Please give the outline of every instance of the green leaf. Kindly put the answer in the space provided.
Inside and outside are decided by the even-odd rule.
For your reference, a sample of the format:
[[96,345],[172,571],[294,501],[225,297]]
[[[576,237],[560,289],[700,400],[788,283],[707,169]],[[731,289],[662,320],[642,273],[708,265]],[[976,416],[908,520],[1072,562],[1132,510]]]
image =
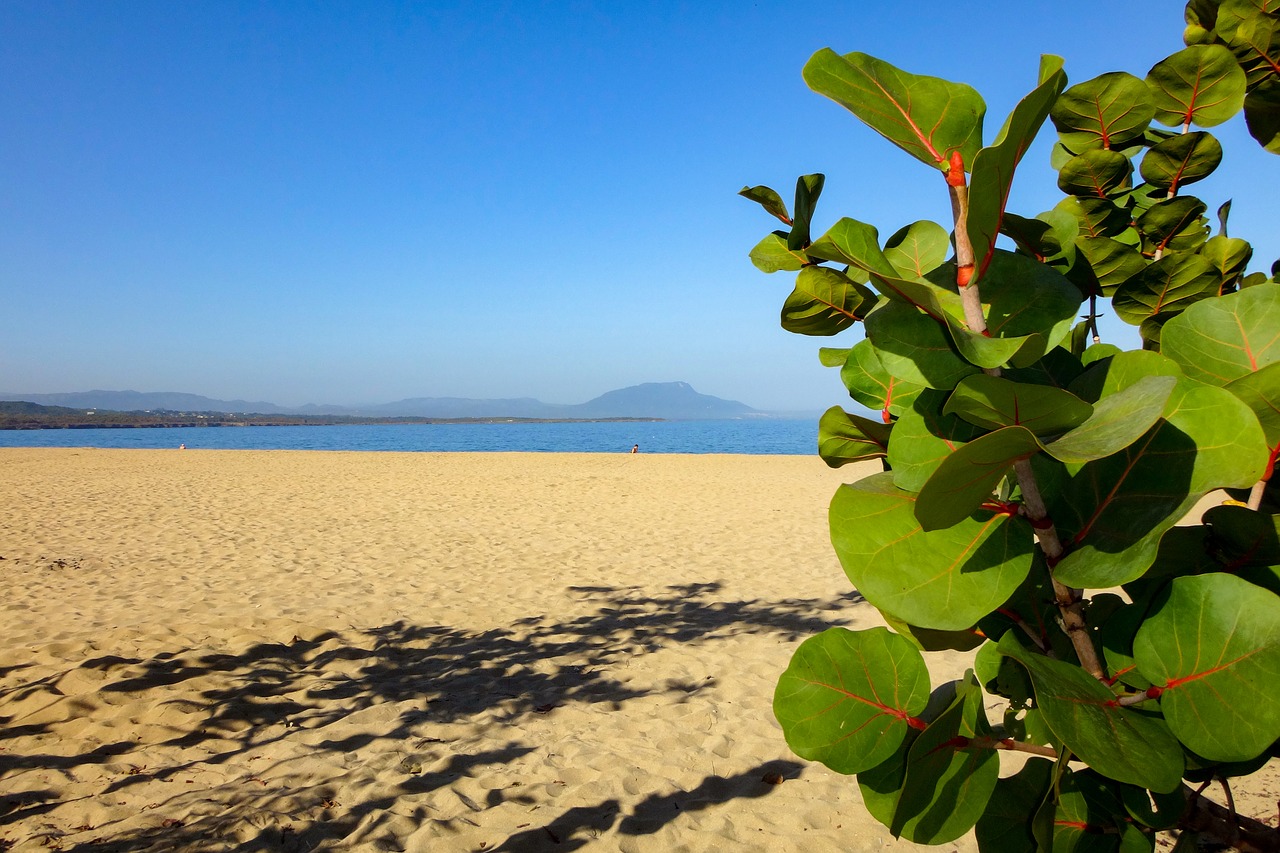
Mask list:
[[793,252],[787,248],[787,233],[776,230],[760,241],[750,252],[750,259],[757,268],[766,273],[772,273],[780,271],[798,271],[810,262],[803,252]]
[[1108,198],[1131,187],[1132,165],[1128,157],[1116,151],[1101,149],[1091,149],[1069,160],[1060,171],[1058,181],[1059,188],[1070,195]]
[[1123,390],[1101,398],[1088,419],[1066,434],[1045,446],[1046,452],[1063,462],[1071,464],[1081,464],[1113,455],[1130,446],[1149,430],[1162,415],[1169,397],[1177,382],[1176,378],[1168,376],[1147,376]]
[[1116,822],[1122,813],[1121,804],[1112,788],[1114,783],[1089,769],[1072,771],[1067,769],[1057,784],[1057,804],[1054,815],[1052,851],[1056,853],[1149,853],[1149,848],[1139,852],[1123,845],[1123,841],[1115,836],[1125,830]]
[[950,397],[945,410],[979,426],[994,429],[1009,426],[1023,426],[1039,437],[1063,433],[1083,423],[1093,412],[1093,406],[1067,391],[1050,387],[1020,383],[979,373],[964,379]]
[[1274,154],[1280,154],[1280,84],[1272,82],[1255,89],[1246,96],[1244,107],[1247,127],[1251,135],[1266,150]]
[[912,383],[949,391],[962,378],[979,370],[956,352],[946,326],[912,306],[891,300],[871,313],[865,320],[867,337],[875,346],[881,362],[890,374]]
[[1280,75],[1280,29],[1280,16],[1273,14],[1257,14],[1241,22],[1234,32],[1224,38],[1246,76],[1246,88],[1251,92],[1269,84],[1273,84]]
[[853,347],[841,371],[841,378],[853,400],[870,409],[884,411],[892,415],[900,415],[910,410],[914,400],[925,387],[895,378],[884,368],[871,341],[865,339]]
[[1118,286],[1143,270],[1148,265],[1137,249],[1107,237],[1082,237],[1076,240],[1075,245],[1087,264],[1103,295],[1112,296]]
[[887,241],[884,250],[884,256],[903,278],[921,278],[945,261],[950,248],[950,241],[946,230],[936,223],[927,220],[913,223],[894,233]]
[[1004,376],[1014,381],[1031,383],[1066,389],[1082,372],[1082,366],[1079,358],[1068,349],[1061,345],[1050,350],[1040,360],[1025,368],[1014,368],[1004,371]]
[[1156,793],[1134,786],[1119,785],[1120,793],[1126,812],[1140,824],[1158,830],[1167,830],[1175,827],[1186,810],[1187,800],[1182,790],[1164,794]]
[[1050,795],[1053,763],[1042,758],[1031,758],[1012,776],[999,779],[985,811],[976,824],[975,833],[979,850],[994,853],[1039,853],[1039,846],[1032,829],[1034,817]]
[[998,645],[999,652],[1020,662],[1028,670],[1036,693],[1037,705],[1054,734],[1078,757],[1103,776],[1161,792],[1173,791],[1180,784],[1183,767],[1178,743],[1162,720],[1117,705],[1112,691],[1078,666],[1051,659],[1024,649],[1012,635],[1006,635]]
[[1280,363],[1272,363],[1236,379],[1227,384],[1225,388],[1245,403],[1258,419],[1268,445],[1273,448],[1280,446]]
[[1023,518],[981,511],[947,529],[925,532],[914,514],[915,495],[893,486],[893,473],[885,472],[838,488],[828,514],[833,545],[849,579],[871,604],[910,624],[943,630],[964,630],[1005,601],[1025,578],[1031,566],[1033,545],[1030,525]]
[[853,281],[836,270],[819,266],[807,266],[799,271],[794,288],[781,309],[781,328],[793,333],[814,336],[828,336],[837,334],[861,319],[876,305],[877,297],[870,289]]
[[819,420],[818,454],[829,467],[837,468],[846,464],[884,457],[886,453],[892,426],[850,414],[837,407],[830,407]]
[[828,48],[814,54],[803,68],[803,77],[810,88],[844,106],[875,131],[921,161],[944,169],[954,151],[960,153],[966,165],[971,164],[982,142],[982,123],[986,106],[980,95],[969,86],[932,77],[909,74],[883,61],[859,52],[841,56]]
[[1204,242],[1210,232],[1208,222],[1204,215],[1207,206],[1200,200],[1191,196],[1183,196],[1159,202],[1137,218],[1135,225],[1143,238],[1144,251],[1153,254],[1167,250],[1181,250],[1194,248]]
[[1038,360],[1047,352],[1067,338],[1083,300],[1079,290],[1059,273],[1024,256],[998,250],[993,253],[990,264],[981,281],[981,298],[985,307],[989,334],[996,338],[1012,340],[1033,335],[1039,336],[1031,345],[1020,348],[1014,366],[1026,366]]
[[795,198],[795,213],[793,226],[788,236],[788,248],[792,251],[802,251],[810,242],[810,224],[815,207],[824,185],[825,177],[821,174],[809,174],[797,179]]
[[1122,149],[1141,139],[1154,114],[1150,93],[1145,81],[1124,72],[1111,72],[1065,89],[1054,103],[1050,115],[1065,144],[1076,153],[1093,148]]
[[1084,588],[1107,588],[1141,577],[1154,560],[1161,536],[1190,510],[1196,501],[1213,488],[1245,488],[1259,478],[1268,455],[1261,429],[1246,407],[1227,391],[1181,379],[1166,405],[1165,418],[1122,452],[1085,464],[1054,497],[1049,509],[1069,552],[1055,568],[1055,577],[1069,585]]
[[1054,209],[1071,216],[1079,222],[1079,234],[1089,237],[1116,237],[1123,234],[1130,228],[1131,220],[1130,214],[1117,205],[1114,200],[1084,197],[1068,196],[1058,203]]
[[1020,251],[1041,263],[1058,256],[1067,257],[1072,255],[1074,243],[1079,233],[1079,220],[1065,211],[1053,210],[1039,214],[1036,218],[1028,219],[1006,211],[1000,221],[1000,232],[1014,241]]
[[1174,252],[1151,264],[1117,288],[1113,296],[1113,308],[1118,318],[1137,326],[1152,315],[1177,313],[1210,296],[1216,295],[1218,279],[1210,263],[1198,255]]
[[909,409],[901,413],[899,420],[895,423],[888,450],[887,460],[892,469],[895,484],[906,491],[919,491],[945,458],[966,442],[980,435],[983,431],[951,415],[944,414],[942,410],[948,396],[945,392],[925,390],[916,397]]
[[[1092,364],[1084,374],[1069,386],[1068,390],[1087,401],[1096,402],[1106,396],[1120,392],[1149,376],[1167,376],[1180,377],[1184,375],[1182,369],[1170,359],[1157,352],[1136,350],[1111,353]],[[1090,347],[1090,352],[1097,347],[1108,347],[1107,343]]]
[[[1148,614],[1145,604],[1128,604],[1102,618],[1091,609],[1087,616],[1090,625],[1099,625],[1098,635],[1107,670],[1114,679],[1135,690],[1145,690],[1151,686],[1150,682],[1138,672],[1132,651],[1134,637]],[[1100,596],[1095,596],[1095,602]]]
[[792,222],[784,202],[777,192],[769,187],[762,185],[752,187],[744,187],[738,194],[761,205],[765,210],[786,225],[791,226]]
[[999,233],[1015,170],[1048,115],[1051,105],[1067,84],[1060,57],[1046,55],[1041,58],[1040,81],[1036,88],[1018,103],[1008,117],[992,145],[981,149],[973,160],[969,192],[969,205],[965,220],[979,275],[985,269]]
[[1190,378],[1217,385],[1223,385],[1280,359],[1280,287],[1263,285],[1196,304],[1168,323],[1162,336],[1162,352],[1180,365]]
[[1229,50],[1220,45],[1198,45],[1188,47],[1157,63],[1148,73],[1146,81],[1150,88],[1155,120],[1172,127],[1195,124],[1204,128],[1222,124],[1241,110],[1245,95],[1245,75]]
[[1252,255],[1252,246],[1245,240],[1219,235],[1210,238],[1200,247],[1199,254],[1209,262],[1215,271],[1219,294],[1229,292],[1242,276]]
[[904,782],[889,827],[894,835],[921,844],[940,844],[955,840],[971,829],[982,813],[994,790],[999,774],[999,759],[994,749],[963,749],[963,740],[989,735],[990,729],[985,716],[982,692],[970,670],[957,685],[955,701],[913,740],[907,755]]
[[1145,621],[1134,641],[1134,654],[1142,674],[1163,689],[1159,705],[1172,732],[1195,753],[1213,761],[1243,761],[1261,754],[1280,736],[1280,597],[1231,575],[1217,573],[1173,579],[1166,601]]
[[880,627],[856,632],[833,627],[803,642],[794,655],[775,690],[773,708],[790,748],[804,759],[817,761],[842,774],[853,774],[874,767],[893,754],[908,733],[908,719],[923,711],[929,696],[929,677],[920,653],[910,642]]
[[1178,188],[1204,179],[1214,172],[1220,164],[1223,156],[1221,144],[1209,133],[1201,131],[1178,135],[1150,149],[1141,162],[1140,171],[1142,178],[1151,185],[1176,193]]
[[852,348],[843,348],[819,347],[819,362],[826,367],[843,367],[848,359]]
[[1209,533],[1204,545],[1217,563],[1216,569],[1241,574],[1242,569],[1270,567],[1280,565],[1280,533],[1277,529],[1277,517],[1242,506],[1222,505],[1208,509],[1203,516],[1204,527]]
[[970,651],[986,642],[986,638],[974,628],[952,631],[942,631],[911,625],[886,613],[880,613],[890,629],[909,640],[923,651]]
[[1039,442],[1031,431],[1021,426],[1013,426],[1000,429],[972,440],[946,458],[922,488],[916,500],[915,514],[923,531],[933,531],[954,526],[978,511],[991,498],[996,487],[1018,461],[1028,458],[1040,450]]

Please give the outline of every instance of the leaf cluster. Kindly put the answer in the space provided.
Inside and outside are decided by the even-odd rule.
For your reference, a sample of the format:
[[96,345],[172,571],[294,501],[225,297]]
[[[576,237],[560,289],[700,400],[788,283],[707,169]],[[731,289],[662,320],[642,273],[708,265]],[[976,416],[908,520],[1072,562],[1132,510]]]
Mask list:
[[[874,460],[880,470],[839,488],[828,510],[832,543],[847,576],[890,627],[857,632],[835,627],[803,643],[777,685],[773,708],[795,753],[857,778],[868,810],[895,834],[922,843],[945,843],[974,828],[982,850],[1154,849],[1155,832],[1178,825],[1205,827],[1186,783],[1249,773],[1277,753],[1280,721],[1280,526],[1266,492],[1280,447],[1280,263],[1251,274],[1252,245],[1228,234],[1229,201],[1217,207],[1216,234],[1205,203],[1184,190],[1212,173],[1225,155],[1209,129],[1243,112],[1253,137],[1277,154],[1280,13],[1250,0],[1191,1],[1185,47],[1139,77],[1117,71],[1068,87],[1061,58],[1044,57],[1034,87],[984,145],[985,102],[968,86],[906,72],[865,54],[818,51],[804,68],[805,80],[904,151],[938,171],[951,202],[950,228],[926,220],[908,224],[882,241],[873,225],[843,217],[818,236],[812,227],[823,175],[798,179],[793,211],[767,186],[741,191],[785,225],[757,244],[750,257],[761,271],[797,273],[780,315],[784,329],[816,337],[861,330],[851,346],[821,349],[822,364],[837,368],[851,400],[880,415],[876,420],[833,407],[820,420],[819,454],[832,467]],[[1051,157],[1064,198],[1052,209],[1027,218],[1005,210],[1016,167],[1046,122],[1058,132]],[[959,681],[931,686],[924,655],[938,650],[973,650],[975,666]],[[1138,330],[1143,349],[1124,351],[1099,339],[1096,320],[1105,305]],[[999,750],[1035,755],[1014,775],[1000,779]],[[1188,519],[1202,498],[1223,488],[1242,497]],[[1008,705],[999,721],[985,713],[993,694]]]

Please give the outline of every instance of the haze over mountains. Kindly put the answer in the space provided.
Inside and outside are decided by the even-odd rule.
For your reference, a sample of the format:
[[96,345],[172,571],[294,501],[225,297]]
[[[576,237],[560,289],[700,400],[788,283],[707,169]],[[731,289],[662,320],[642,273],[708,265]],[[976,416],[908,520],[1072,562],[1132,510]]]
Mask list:
[[532,398],[499,399],[439,398],[411,398],[389,403],[356,407],[336,405],[309,404],[296,407],[284,407],[264,401],[224,400],[177,392],[95,391],[47,394],[0,393],[0,399],[25,401],[44,405],[116,411],[155,411],[358,416],[365,417],[595,419],[611,418],[646,417],[680,420],[715,419],[761,416],[766,414],[738,402],[698,393],[686,382],[646,383],[608,392],[582,404],[548,404]]

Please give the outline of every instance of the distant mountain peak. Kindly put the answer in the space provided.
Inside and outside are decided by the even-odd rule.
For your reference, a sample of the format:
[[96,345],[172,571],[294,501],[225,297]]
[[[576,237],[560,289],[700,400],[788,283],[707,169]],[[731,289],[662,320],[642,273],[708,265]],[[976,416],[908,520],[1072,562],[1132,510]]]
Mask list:
[[552,418],[584,419],[630,417],[687,420],[732,418],[761,414],[745,404],[699,393],[685,381],[644,383],[607,392],[585,403],[573,405],[548,404],[532,398],[486,400],[450,397],[417,397],[384,404],[358,407],[305,405],[294,407],[284,407],[265,402],[225,401],[179,392],[97,391],[56,394],[0,394],[0,399],[78,408],[114,411],[134,411],[153,410],[255,414],[333,414],[382,417],[404,416],[449,418],[488,417]]

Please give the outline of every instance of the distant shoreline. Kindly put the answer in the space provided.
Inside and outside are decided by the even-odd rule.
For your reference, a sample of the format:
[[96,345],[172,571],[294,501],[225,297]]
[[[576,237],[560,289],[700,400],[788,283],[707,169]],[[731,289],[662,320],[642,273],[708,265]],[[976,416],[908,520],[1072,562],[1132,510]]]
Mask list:
[[224,427],[275,426],[401,425],[447,424],[628,423],[645,423],[664,422],[664,418],[632,418],[626,417],[581,419],[559,418],[555,419],[541,418],[480,417],[464,418],[376,418],[338,417],[332,418],[301,416],[294,418],[286,416],[230,416],[222,414],[175,419],[140,416],[133,420],[125,413],[105,413],[99,416],[65,417],[50,419],[0,415],[0,430],[115,429],[219,428]]

